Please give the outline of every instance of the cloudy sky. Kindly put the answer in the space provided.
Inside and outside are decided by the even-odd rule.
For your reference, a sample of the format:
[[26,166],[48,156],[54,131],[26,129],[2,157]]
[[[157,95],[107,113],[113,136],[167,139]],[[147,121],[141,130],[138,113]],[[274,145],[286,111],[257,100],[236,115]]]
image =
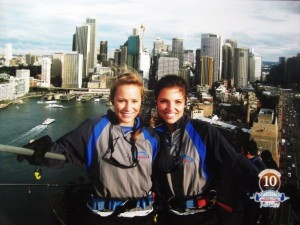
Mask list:
[[170,1],[164,0],[53,0],[16,0],[12,1],[0,0],[0,54],[4,54],[5,44],[11,43],[13,47],[13,54],[25,53],[42,54],[51,54],[57,52],[70,52],[72,47],[72,37],[77,26],[83,25],[87,18],[96,18],[98,22],[97,31],[98,36],[97,43],[103,40],[108,41],[109,52],[121,46],[132,33],[132,29],[143,24],[146,28],[144,33],[145,47],[152,51],[154,40],[159,37],[167,44],[171,44],[172,38],[184,38],[184,48],[194,50],[201,47],[201,33],[216,33],[221,35],[223,39],[236,39],[239,47],[246,47],[253,48],[256,53],[262,56],[264,61],[272,61],[277,62],[280,56],[293,57],[300,52],[300,1],[267,1],[225,0],[174,0]]

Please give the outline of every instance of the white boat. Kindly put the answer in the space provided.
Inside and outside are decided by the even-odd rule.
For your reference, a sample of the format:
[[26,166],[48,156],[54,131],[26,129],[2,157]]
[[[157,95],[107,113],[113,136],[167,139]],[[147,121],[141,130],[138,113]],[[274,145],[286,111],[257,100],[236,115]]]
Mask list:
[[48,104],[48,105],[44,107],[46,108],[63,108],[63,105],[53,104]]
[[47,118],[42,124],[43,125],[48,125],[56,121],[54,120],[56,119],[51,118]]

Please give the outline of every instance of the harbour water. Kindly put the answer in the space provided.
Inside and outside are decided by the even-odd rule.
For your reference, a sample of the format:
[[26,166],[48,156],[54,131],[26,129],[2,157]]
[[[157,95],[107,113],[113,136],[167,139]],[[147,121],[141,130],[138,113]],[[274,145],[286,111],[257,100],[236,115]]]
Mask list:
[[[35,167],[30,165],[25,161],[21,163],[16,160],[16,155],[10,153],[0,152],[0,225],[59,225],[51,210],[51,205],[54,197],[64,189],[64,187],[51,187],[52,184],[69,184],[74,182],[79,183],[79,177],[85,176],[85,171],[84,166],[67,165],[61,169],[48,168],[42,167],[42,179],[36,180],[33,175]],[[24,104],[13,104],[3,109],[0,109],[0,144],[16,146],[22,146],[32,140],[48,134],[54,140],[71,130],[75,128],[88,117],[96,116],[105,114],[108,108],[105,103],[91,101],[87,102],[68,101],[58,103],[63,105],[63,108],[45,108],[46,104],[38,104],[39,98],[30,98],[24,100]],[[49,125],[42,125],[42,122],[49,117],[57,120]]]

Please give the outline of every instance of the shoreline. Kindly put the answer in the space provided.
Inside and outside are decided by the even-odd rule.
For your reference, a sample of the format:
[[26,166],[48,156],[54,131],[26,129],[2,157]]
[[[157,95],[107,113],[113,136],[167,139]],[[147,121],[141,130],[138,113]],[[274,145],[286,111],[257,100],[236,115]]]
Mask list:
[[9,100],[9,102],[7,103],[0,103],[0,109],[6,108],[8,106],[12,104],[20,104],[24,103],[21,101],[24,99],[30,98],[41,97],[44,95],[40,94],[36,94],[38,95],[29,95],[23,96],[19,98],[13,100]]

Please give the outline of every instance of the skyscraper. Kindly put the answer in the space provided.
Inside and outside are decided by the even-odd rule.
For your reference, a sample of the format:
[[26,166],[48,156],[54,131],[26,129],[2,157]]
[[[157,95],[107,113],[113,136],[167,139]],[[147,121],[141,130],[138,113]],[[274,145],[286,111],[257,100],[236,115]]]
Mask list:
[[104,63],[102,62],[107,61],[108,55],[107,56],[108,52],[108,42],[106,41],[100,41],[100,62]]
[[89,54],[90,54],[89,58],[90,58],[88,67],[89,71],[89,73],[93,73],[95,70],[97,63],[97,27],[97,23],[96,19],[88,18],[86,20],[86,25],[87,23],[90,27],[90,49]]
[[88,77],[89,72],[88,68],[90,57],[90,26],[88,25],[83,25],[79,27],[76,27],[76,39],[75,37],[76,45],[76,50],[78,53],[83,55],[83,60],[82,73],[83,77]]
[[223,60],[222,73],[222,79],[230,80],[234,75],[234,49],[231,44],[227,43],[225,43],[222,48],[222,56]]
[[12,44],[6,44],[5,47],[5,61],[4,65],[6,66],[10,66],[10,61],[12,58]]
[[83,77],[87,77],[94,72],[96,67],[97,61],[97,55],[96,44],[97,34],[96,30],[97,26],[96,23],[96,19],[92,19],[88,18],[86,20],[86,24],[83,25],[79,27],[76,27],[76,32],[74,40],[75,44],[72,45],[75,46],[75,49],[78,53],[83,55]]
[[157,76],[157,80],[158,80],[162,77],[169,74],[173,74],[178,75],[179,67],[179,59],[174,57],[159,57],[158,64]]
[[207,85],[211,87],[212,87],[213,83],[213,74],[215,62],[214,64],[214,58],[212,57],[206,56],[202,56],[200,60],[201,66],[200,64],[201,71],[200,78],[201,76],[200,84],[203,85]]
[[257,80],[261,80],[262,65],[262,61],[261,56],[258,55],[258,54],[251,52],[249,56],[250,56],[249,61],[249,82],[253,83],[254,82]]
[[249,48],[245,48],[239,47],[240,48],[235,48],[235,52],[234,54],[235,58],[234,63],[235,72],[234,79],[234,85],[238,87],[244,87],[248,85],[249,64]]
[[44,87],[50,87],[51,83],[50,84],[51,78],[50,80],[51,74],[51,68],[52,60],[48,57],[43,57],[42,60],[41,72],[42,76],[41,80],[42,80],[41,86]]
[[220,35],[216,34],[207,33],[201,35],[201,56],[206,56],[213,57],[214,61],[213,82],[220,80],[221,76],[222,66],[221,62],[222,56],[222,39]]
[[183,65],[184,51],[183,43],[183,39],[177,38],[173,38],[172,41],[172,56],[178,58],[179,60],[179,66],[181,67]]
[[201,49],[196,49],[196,55],[195,59],[196,57],[195,62],[196,60],[195,66],[195,70],[194,85],[197,86],[195,85],[200,85],[200,81],[201,77],[200,79],[201,71]]
[[74,53],[66,53],[63,60],[64,62],[62,68],[62,87],[65,88],[81,88],[82,86],[82,76],[83,56],[82,54]]

